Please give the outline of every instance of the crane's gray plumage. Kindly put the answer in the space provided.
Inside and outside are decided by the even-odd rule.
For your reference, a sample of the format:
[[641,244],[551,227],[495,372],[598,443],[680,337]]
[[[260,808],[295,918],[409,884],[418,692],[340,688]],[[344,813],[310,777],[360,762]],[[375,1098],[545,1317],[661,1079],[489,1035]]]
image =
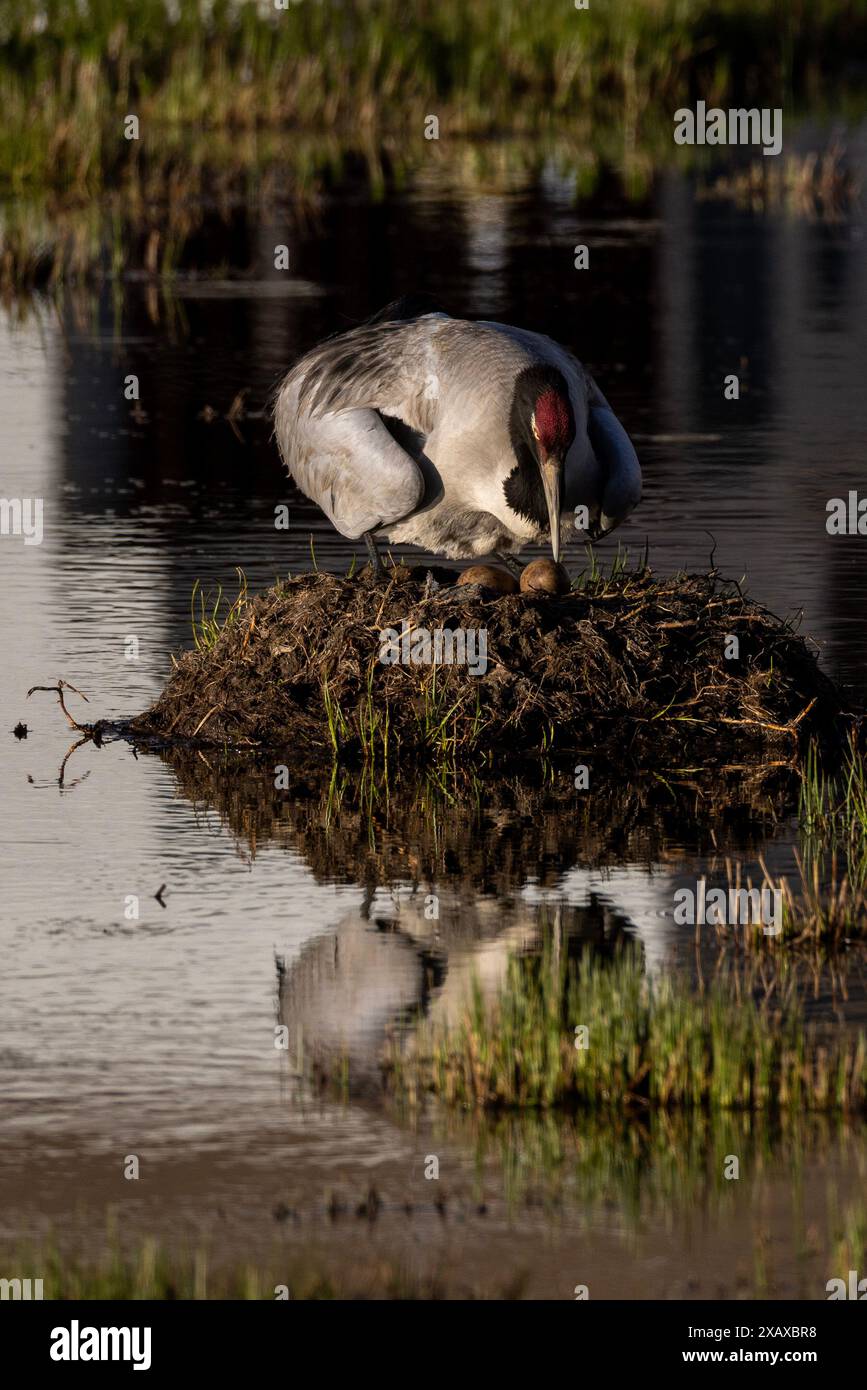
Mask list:
[[274,413],[276,438],[285,464],[300,490],[320,506],[340,533],[353,540],[372,533],[458,559],[516,550],[547,535],[549,528],[532,438],[539,440],[531,399],[552,382],[571,408],[575,436],[564,442],[556,493],[563,523],[570,526],[576,506],[586,505],[594,535],[613,529],[634,507],[640,498],[641,472],[632,444],[590,375],[574,357],[548,337],[498,323],[457,320],[437,311],[410,317],[399,301],[371,321],[316,346],[289,371],[278,391]]

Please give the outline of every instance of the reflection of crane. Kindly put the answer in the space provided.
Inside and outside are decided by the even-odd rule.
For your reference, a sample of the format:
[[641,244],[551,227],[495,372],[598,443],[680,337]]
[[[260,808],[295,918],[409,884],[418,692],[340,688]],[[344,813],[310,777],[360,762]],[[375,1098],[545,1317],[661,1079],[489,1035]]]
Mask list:
[[368,918],[363,909],[348,913],[338,922],[334,932],[307,942],[296,960],[281,973],[279,988],[279,1020],[288,1026],[290,1043],[305,1058],[325,1061],[349,1055],[354,1082],[362,1074],[372,1075],[386,1031],[420,1006],[428,988],[424,957],[413,941],[392,922]]
[[297,486],[323,509],[339,532],[352,539],[365,538],[374,563],[379,565],[374,536],[417,545],[455,559],[517,550],[549,533],[555,560],[559,559],[561,510],[570,522],[576,506],[587,507],[589,533],[595,538],[616,527],[638,503],[642,476],[632,443],[590,375],[574,357],[548,337],[498,323],[457,321],[417,300],[397,301],[356,329],[327,340],[296,364],[283,381],[275,405],[275,430],[282,456]]
[[538,943],[538,935],[517,925],[474,942],[458,941],[446,951],[441,933],[430,930],[439,924],[425,921],[418,898],[403,901],[399,915],[392,918],[366,916],[363,908],[345,915],[332,933],[307,943],[294,963],[279,970],[279,1018],[288,1027],[290,1047],[307,1060],[318,1060],[323,1066],[346,1055],[354,1086],[377,1079],[380,1054],[385,1037],[392,1030],[411,1027],[414,1020],[423,1016],[442,1021],[455,1021],[469,996],[472,981],[478,979],[485,994],[492,997],[504,980],[510,954]]
[[649,975],[657,974],[670,962],[672,949],[680,934],[673,920],[674,896],[679,880],[670,869],[656,866],[623,865],[604,869],[574,868],[565,873],[553,888],[544,891],[528,884],[523,891],[529,903],[536,904],[550,902],[580,908],[596,903],[625,925],[627,932],[635,936],[642,945],[646,970]]
[[[633,927],[643,943],[649,970],[662,964],[666,925],[659,914],[672,902],[673,880],[638,869],[607,871],[572,870],[550,892],[527,885],[514,899],[469,894],[448,883],[432,885],[429,894],[408,889],[368,897],[362,907],[341,917],[333,932],[307,943],[296,960],[280,972],[279,1001],[280,1021],[288,1026],[290,1045],[306,1058],[324,1063],[348,1056],[354,1086],[379,1080],[378,1064],[383,1043],[390,1030],[408,1028],[422,1015],[434,1022],[453,1023],[462,1015],[476,981],[487,999],[495,996],[504,983],[512,955],[539,949],[548,938],[555,953],[582,942],[602,947]],[[425,914],[432,895],[437,899],[438,916],[434,921]]]

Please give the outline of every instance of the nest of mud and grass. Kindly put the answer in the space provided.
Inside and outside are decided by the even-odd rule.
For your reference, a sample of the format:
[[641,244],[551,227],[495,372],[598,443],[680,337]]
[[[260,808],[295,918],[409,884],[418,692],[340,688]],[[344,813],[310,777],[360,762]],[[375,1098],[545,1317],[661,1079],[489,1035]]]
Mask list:
[[592,753],[622,763],[657,767],[694,758],[724,763],[796,756],[812,739],[829,744],[842,738],[847,721],[841,695],[819,667],[816,655],[791,622],[775,616],[715,572],[658,579],[647,568],[610,577],[592,576],[564,595],[498,594],[477,586],[448,586],[455,575],[434,569],[440,589],[431,589],[426,568],[397,566],[380,582],[366,571],[352,578],[316,573],[288,579],[256,597],[241,596],[224,619],[194,629],[197,646],[176,659],[167,687],[153,706],[129,726],[134,735],[190,740],[205,745],[323,751],[350,760],[427,759],[502,764],[529,754]]

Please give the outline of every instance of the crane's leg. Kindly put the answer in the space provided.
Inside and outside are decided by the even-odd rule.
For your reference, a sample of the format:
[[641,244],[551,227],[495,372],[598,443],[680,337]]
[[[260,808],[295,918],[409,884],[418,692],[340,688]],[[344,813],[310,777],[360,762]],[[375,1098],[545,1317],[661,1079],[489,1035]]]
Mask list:
[[372,572],[375,578],[380,579],[385,578],[385,569],[375,543],[372,533],[364,532],[364,538],[370,559],[370,564]]
[[496,551],[494,553],[497,559],[515,576],[519,580],[525,566],[512,555]]

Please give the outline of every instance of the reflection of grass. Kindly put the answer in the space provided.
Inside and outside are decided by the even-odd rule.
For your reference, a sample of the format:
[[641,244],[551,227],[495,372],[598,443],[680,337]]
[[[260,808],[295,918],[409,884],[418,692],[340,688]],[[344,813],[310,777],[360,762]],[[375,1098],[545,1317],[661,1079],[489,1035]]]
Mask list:
[[813,745],[802,770],[799,809],[799,821],[804,835],[806,856],[809,863],[817,864],[823,855],[843,853],[849,878],[856,887],[862,887],[867,877],[867,762],[861,752],[850,746],[839,773],[826,772]]
[[[828,1187],[823,1230],[821,1236],[813,1225],[807,1238],[803,1238],[798,1255],[799,1268],[797,1297],[804,1299],[828,1299],[834,1290],[829,1284],[830,1280],[842,1280],[845,1291],[842,1296],[849,1298],[849,1272],[853,1270],[863,1273],[867,1256],[867,1204],[858,1196],[840,1213],[837,1200],[836,1181],[830,1181]],[[785,1278],[785,1271],[779,1271],[779,1236],[770,1222],[760,1214],[753,1229],[753,1281],[755,1298],[779,1297],[780,1274]]]
[[[477,1199],[490,1201],[502,1191],[511,1213],[517,1217],[525,1206],[544,1209],[554,1224],[581,1216],[590,1229],[616,1209],[617,1225],[631,1249],[640,1252],[648,1230],[661,1216],[669,1229],[685,1233],[700,1212],[702,1223],[719,1229],[738,1211],[760,1215],[767,1211],[769,1194],[791,1195],[791,1220],[783,1215],[782,1226],[792,1237],[792,1253],[803,1269],[806,1287],[822,1287],[826,1264],[845,1234],[849,1250],[857,1247],[857,1224],[850,1210],[842,1222],[833,1201],[823,1210],[814,1193],[806,1200],[803,1181],[810,1173],[848,1174],[852,1191],[858,1193],[867,1159],[867,1126],[836,1115],[766,1114],[711,1110],[630,1112],[507,1111],[496,1113],[462,1112],[434,1106],[432,1142],[458,1145],[474,1153]],[[731,1154],[739,1158],[738,1181],[726,1176]]]
[[860,193],[860,180],[849,166],[842,145],[834,143],[821,153],[814,151],[807,154],[788,154],[779,160],[756,159],[746,169],[741,168],[718,175],[708,187],[701,190],[699,196],[703,198],[731,200],[756,212],[784,209],[811,219],[821,218],[836,222]]
[[828,1194],[836,1240],[833,1265],[828,1276],[846,1279],[850,1268],[859,1271],[859,1278],[864,1276],[867,1256],[867,1203],[862,1199],[849,1203],[840,1214],[837,1209],[836,1194],[833,1188]]
[[576,1205],[594,1210],[615,1201],[632,1227],[645,1215],[656,1210],[685,1217],[698,1208],[707,1211],[711,1197],[718,1206],[736,1190],[725,1176],[725,1157],[736,1152],[750,1181],[766,1173],[778,1174],[782,1165],[798,1168],[807,1145],[833,1143],[843,1122],[836,1117],[784,1115],[780,1124],[766,1116],[727,1111],[619,1113],[584,1112],[577,1116],[551,1110],[451,1116],[453,1112],[443,1113],[440,1121],[446,1138],[474,1142],[479,1171],[489,1162],[501,1173],[509,1205],[517,1208],[528,1195],[539,1194],[549,1206]]
[[[722,972],[697,992],[676,975],[652,983],[644,976],[639,953],[629,950],[609,964],[587,954],[576,968],[569,962],[512,958],[505,985],[492,1003],[477,989],[459,1026],[422,1031],[412,1051],[403,1056],[395,1043],[385,1061],[392,1085],[409,1101],[430,1090],[448,1102],[469,1107],[543,1107],[566,1104],[615,1109],[631,1105],[677,1109],[701,1107],[753,1110],[859,1110],[867,1106],[867,1035],[826,1037],[806,1025],[794,997],[779,1006],[756,1003],[747,974],[729,978]],[[575,1028],[586,1026],[587,1047],[576,1047]]]

